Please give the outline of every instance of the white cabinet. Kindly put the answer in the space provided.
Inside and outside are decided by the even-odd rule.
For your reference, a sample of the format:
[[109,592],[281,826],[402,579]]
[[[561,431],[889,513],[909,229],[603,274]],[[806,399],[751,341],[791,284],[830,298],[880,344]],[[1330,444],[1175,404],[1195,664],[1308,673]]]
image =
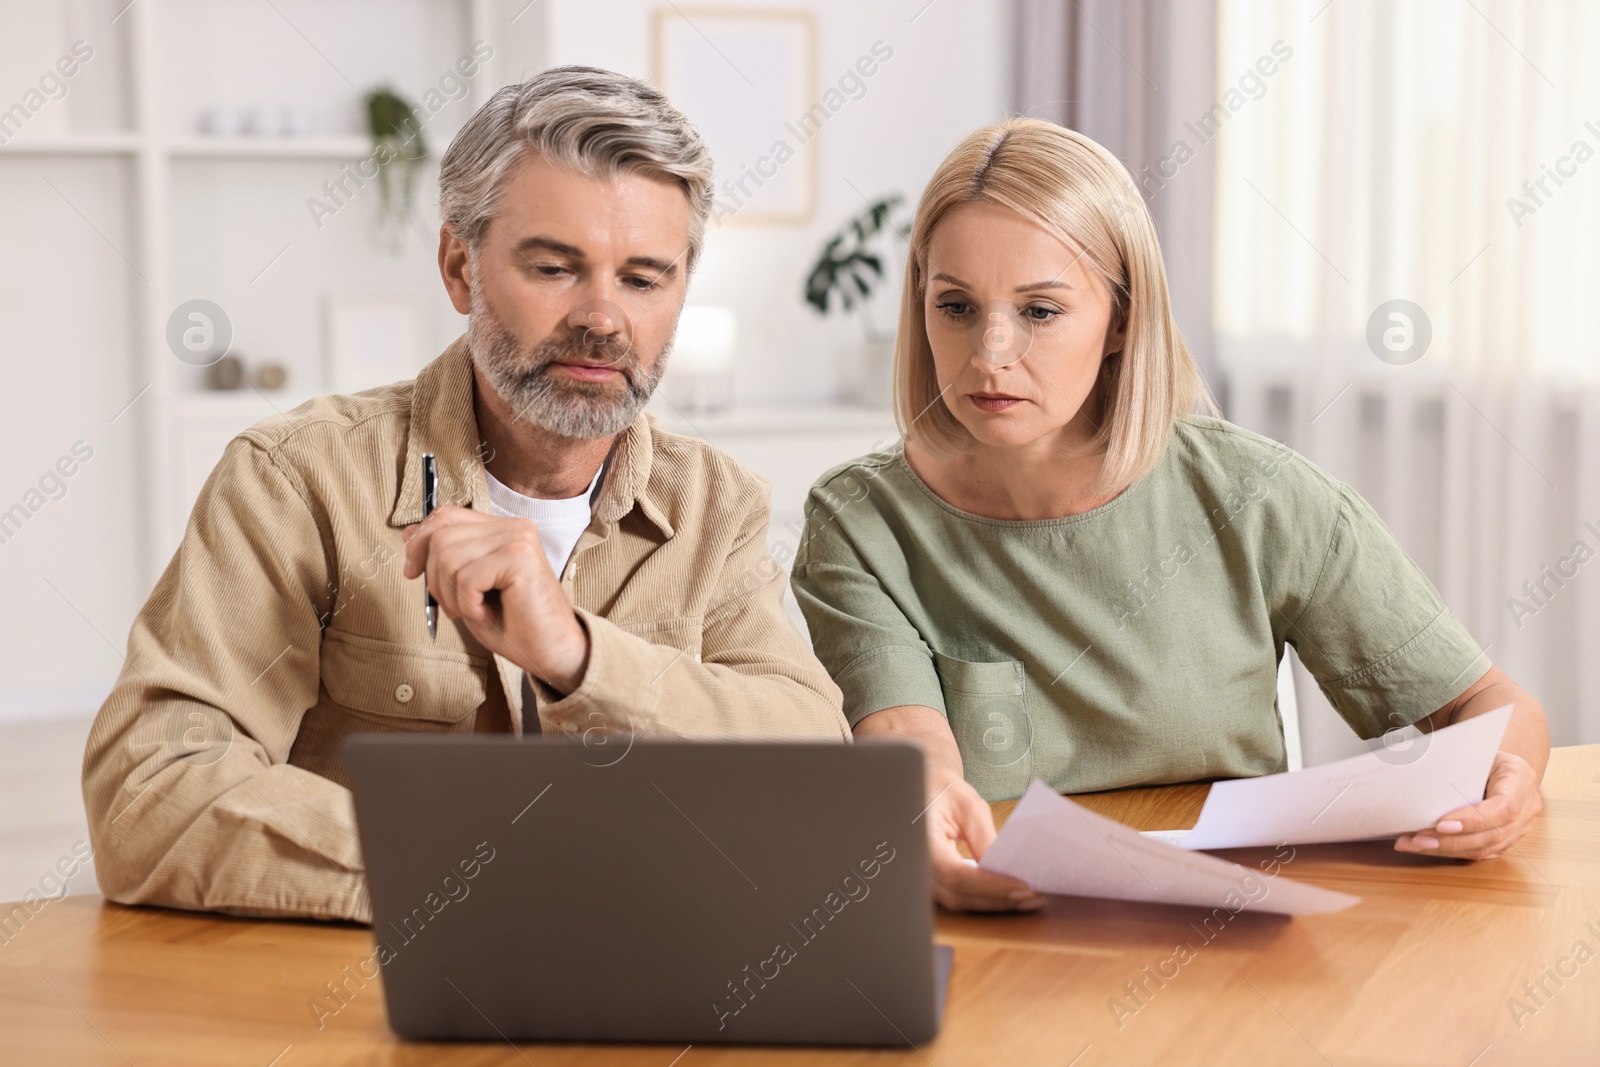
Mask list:
[[[754,407],[716,416],[685,416],[669,408],[656,412],[665,429],[706,440],[772,483],[772,516],[768,534],[769,548],[777,559],[790,562],[801,541],[804,503],[810,487],[823,472],[841,463],[892,444],[899,439],[890,410],[851,407],[783,408]],[[786,609],[805,633],[804,625],[790,589],[786,596]]]
[[756,406],[714,416],[685,416],[668,407],[665,411],[652,407],[665,430],[706,440],[772,483],[773,527],[780,528],[786,519],[799,517],[808,489],[823,472],[843,462],[894,443],[898,436],[890,410],[842,406],[780,408]]
[[171,464],[168,484],[172,487],[160,525],[164,535],[158,552],[165,560],[177,547],[198,494],[229,443],[238,433],[275,414],[286,412],[310,398],[310,394],[267,392],[244,389],[233,392],[179,392],[171,406],[170,442],[167,451]]

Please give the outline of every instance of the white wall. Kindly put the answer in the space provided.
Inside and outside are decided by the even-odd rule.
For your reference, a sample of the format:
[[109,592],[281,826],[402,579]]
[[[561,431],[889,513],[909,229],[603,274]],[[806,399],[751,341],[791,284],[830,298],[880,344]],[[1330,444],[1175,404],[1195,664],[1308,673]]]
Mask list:
[[[830,86],[880,39],[894,52],[868,80],[866,95],[843,106],[819,132],[817,207],[811,224],[792,226],[730,224],[709,229],[705,254],[690,291],[691,302],[732,306],[739,316],[740,339],[736,391],[739,401],[801,403],[846,397],[854,387],[863,340],[858,323],[833,316],[822,320],[800,299],[806,274],[825,240],[870,200],[894,190],[905,194],[909,211],[938,162],[971,128],[1003,118],[1008,98],[1009,5],[1002,0],[965,0],[924,5],[900,0],[764,0],[739,6],[812,10],[817,28],[817,85],[820,92]],[[651,71],[653,0],[540,0],[546,20],[546,61],[552,64],[579,63],[605,67],[647,79]],[[719,167],[735,171],[741,161],[718,160]]]
[[[120,668],[121,651],[138,599],[138,479],[140,448],[137,418],[117,413],[135,396],[133,333],[127,328],[143,281],[123,257],[134,249],[126,160],[94,158],[65,161],[9,158],[0,162],[0,228],[7,253],[0,257],[0,358],[3,362],[5,409],[0,421],[0,511],[44,503],[17,528],[7,526],[0,551],[0,719],[97,704]],[[58,500],[40,491],[39,480],[81,439],[93,457],[75,468]]]

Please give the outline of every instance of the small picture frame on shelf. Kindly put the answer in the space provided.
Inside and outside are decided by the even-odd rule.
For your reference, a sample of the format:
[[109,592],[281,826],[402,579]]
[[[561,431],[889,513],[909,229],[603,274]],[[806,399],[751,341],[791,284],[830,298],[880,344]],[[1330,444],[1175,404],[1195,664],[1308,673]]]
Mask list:
[[414,294],[331,293],[326,299],[326,342],[325,375],[327,388],[334,393],[351,393],[414,377],[425,361],[423,344],[425,311],[422,299]]

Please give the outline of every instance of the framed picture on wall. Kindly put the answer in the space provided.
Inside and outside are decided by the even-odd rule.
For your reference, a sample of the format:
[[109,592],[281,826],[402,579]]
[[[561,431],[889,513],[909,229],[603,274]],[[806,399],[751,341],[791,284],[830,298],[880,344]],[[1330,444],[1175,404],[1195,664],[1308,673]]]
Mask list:
[[716,202],[712,210],[712,225],[808,223],[813,216],[816,184],[816,135],[832,113],[816,97],[815,23],[810,11],[689,8],[672,5],[654,11],[654,82],[699,130],[717,165]]
[[326,387],[334,393],[350,393],[414,377],[424,364],[425,309],[421,298],[412,294],[330,294],[326,299]]

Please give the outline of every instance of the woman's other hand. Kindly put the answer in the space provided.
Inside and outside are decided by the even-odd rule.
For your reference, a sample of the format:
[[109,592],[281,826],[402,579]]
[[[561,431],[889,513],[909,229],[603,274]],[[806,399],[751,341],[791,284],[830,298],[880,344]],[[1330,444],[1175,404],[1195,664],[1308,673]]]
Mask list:
[[1516,754],[1502,750],[1497,752],[1487,782],[1484,799],[1446,814],[1433,827],[1402,836],[1395,841],[1395,850],[1435,856],[1473,860],[1492,859],[1513,846],[1528,830],[1533,820],[1542,810],[1538,776],[1528,761]]
[[1451,703],[1416,723],[1427,733],[1510,704],[1514,709],[1493,762],[1482,802],[1468,804],[1441,817],[1434,826],[1398,837],[1395,850],[1426,855],[1475,860],[1494,858],[1515,845],[1542,810],[1540,784],[1550,751],[1549,731],[1541,704],[1496,667],[1491,667]]

